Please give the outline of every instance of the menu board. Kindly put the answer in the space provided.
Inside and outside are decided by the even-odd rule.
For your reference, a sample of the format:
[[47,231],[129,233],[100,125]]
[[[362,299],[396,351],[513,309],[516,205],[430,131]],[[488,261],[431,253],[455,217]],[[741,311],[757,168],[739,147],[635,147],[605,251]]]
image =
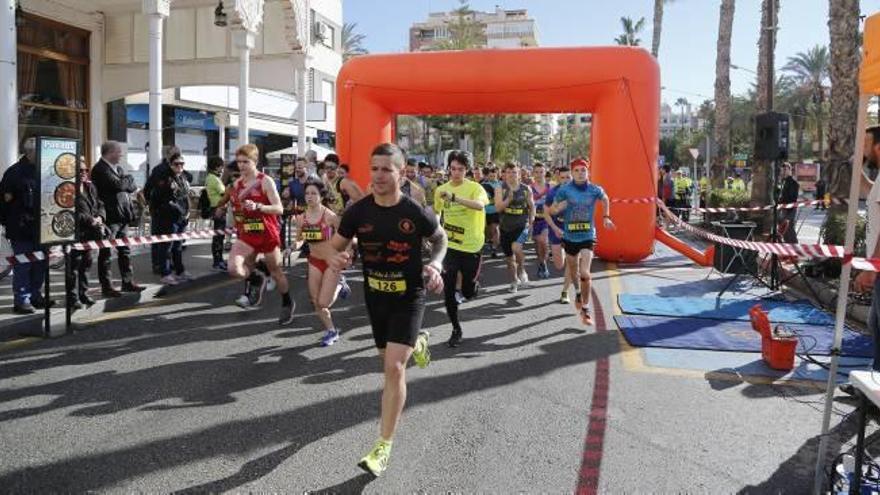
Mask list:
[[78,157],[78,141],[73,139],[38,137],[36,141],[37,158],[40,188],[39,202],[38,245],[49,245],[75,241],[76,234],[75,207]]

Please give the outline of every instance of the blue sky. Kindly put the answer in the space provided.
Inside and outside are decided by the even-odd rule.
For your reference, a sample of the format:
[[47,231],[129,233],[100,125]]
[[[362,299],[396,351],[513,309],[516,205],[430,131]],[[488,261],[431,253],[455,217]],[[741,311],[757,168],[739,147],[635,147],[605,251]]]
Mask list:
[[[675,0],[666,6],[659,58],[662,73],[663,99],[671,104],[680,96],[696,104],[712,97],[714,90],[715,52],[717,37],[720,0]],[[645,18],[646,25],[641,37],[643,46],[650,50],[653,8],[653,0],[471,0],[470,5],[474,10],[491,11],[497,5],[507,9],[526,8],[538,24],[540,46],[581,46],[610,45],[621,30],[619,17]],[[358,23],[357,31],[366,35],[365,47],[373,53],[403,52],[408,50],[408,28],[414,22],[426,19],[429,11],[451,10],[459,4],[456,0],[344,0],[344,20]],[[776,53],[778,70],[790,56],[819,44],[828,45],[827,13],[829,0],[781,0],[780,27]],[[760,20],[760,0],[737,0],[732,41],[732,63],[754,71],[757,66],[757,44]],[[732,93],[746,93],[756,76],[743,70],[731,70]],[[880,11],[880,0],[861,0],[862,12],[869,15]]]

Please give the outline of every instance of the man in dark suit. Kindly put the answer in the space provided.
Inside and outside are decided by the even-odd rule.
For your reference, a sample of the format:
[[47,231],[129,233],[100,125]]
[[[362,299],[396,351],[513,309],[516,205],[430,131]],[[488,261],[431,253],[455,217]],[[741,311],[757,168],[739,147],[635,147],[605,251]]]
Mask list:
[[[106,222],[109,239],[124,239],[129,225],[136,217],[131,195],[137,190],[133,176],[126,174],[120,163],[122,152],[122,145],[115,141],[107,141],[101,147],[101,158],[94,166],[91,173],[91,178],[97,190],[99,197],[104,204],[106,212]],[[126,246],[119,246],[117,249],[120,273],[122,280],[121,292],[141,292],[144,288],[134,283],[130,255],[130,249]],[[111,253],[109,248],[101,248],[98,258],[98,275],[103,295],[107,297],[120,297],[120,292],[113,288],[110,276],[110,261]]]

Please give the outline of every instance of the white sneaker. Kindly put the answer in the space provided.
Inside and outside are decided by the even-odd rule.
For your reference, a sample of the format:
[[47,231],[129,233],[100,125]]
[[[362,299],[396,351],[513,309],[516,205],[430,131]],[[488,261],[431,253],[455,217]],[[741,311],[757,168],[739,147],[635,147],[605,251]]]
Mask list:
[[520,285],[527,286],[531,283],[528,276],[526,272],[522,271],[519,275],[518,277],[518,281]]
[[277,284],[275,280],[271,276],[267,276],[267,280],[266,289],[268,291],[274,291],[276,288]]
[[172,273],[161,278],[160,281],[163,285],[169,285],[173,286],[178,284],[181,281],[174,275]]
[[234,303],[238,306],[244,309],[246,309],[250,308],[250,301],[247,295],[243,294],[237,298]]
[[516,282],[512,282],[509,287],[509,292],[512,294],[516,294],[518,290],[518,282],[514,281]]
[[194,280],[196,278],[190,273],[191,272],[185,271],[178,275],[176,275],[177,280],[186,282]]

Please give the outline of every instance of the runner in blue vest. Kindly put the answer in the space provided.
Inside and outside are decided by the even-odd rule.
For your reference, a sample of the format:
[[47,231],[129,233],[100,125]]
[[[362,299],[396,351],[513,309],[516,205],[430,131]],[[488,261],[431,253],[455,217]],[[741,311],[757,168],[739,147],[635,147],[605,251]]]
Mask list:
[[566,253],[566,264],[571,273],[573,280],[579,280],[581,297],[574,300],[575,307],[584,324],[590,326],[592,322],[589,307],[591,284],[590,271],[596,239],[596,231],[593,225],[594,211],[597,201],[602,201],[604,208],[603,220],[605,228],[610,230],[615,228],[610,215],[610,200],[601,187],[589,182],[589,163],[582,159],[576,159],[571,165],[573,180],[559,188],[554,197],[552,205],[545,207],[551,215],[563,214],[564,220],[563,246]]

